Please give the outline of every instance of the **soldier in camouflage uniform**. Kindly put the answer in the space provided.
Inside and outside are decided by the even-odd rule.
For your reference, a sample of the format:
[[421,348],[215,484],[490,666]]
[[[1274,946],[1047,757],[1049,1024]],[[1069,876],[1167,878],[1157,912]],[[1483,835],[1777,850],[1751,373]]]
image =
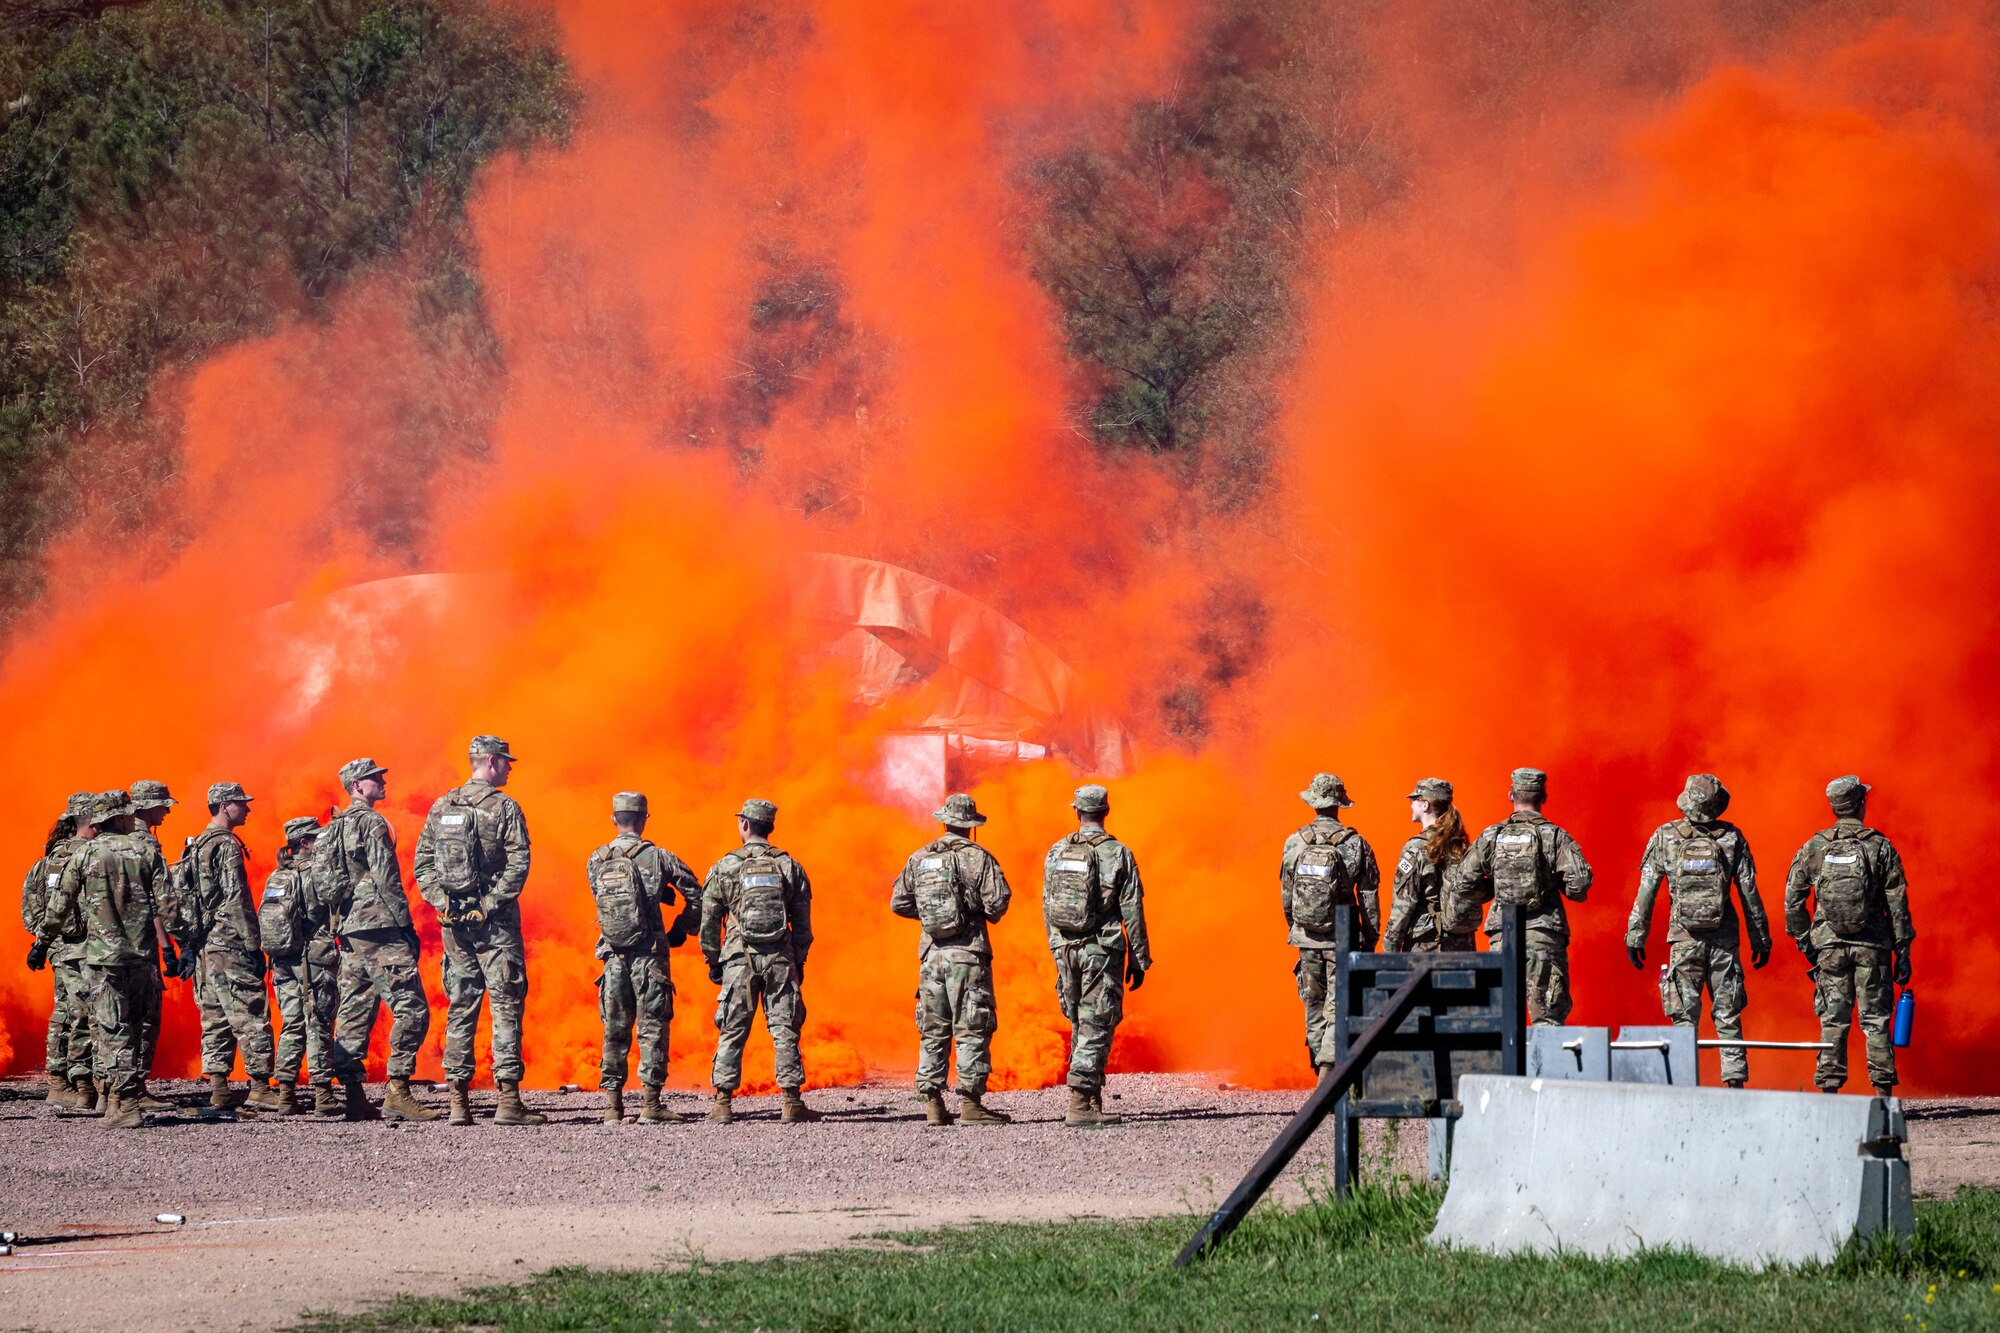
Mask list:
[[935,1126],[952,1123],[943,1097],[954,1040],[957,1044],[960,1117],[968,1124],[1004,1124],[1009,1118],[982,1105],[990,1070],[990,1043],[997,1026],[997,1008],[988,925],[1000,921],[1009,906],[1011,889],[996,859],[973,840],[973,830],[987,821],[968,794],[952,794],[934,815],[945,832],[913,853],[893,883],[890,906],[893,914],[920,922],[916,1023],[921,1039],[915,1087],[926,1103],[926,1122]]
[[1056,842],[1045,857],[1043,905],[1049,944],[1056,966],[1060,1007],[1073,1028],[1068,1079],[1070,1097],[1064,1124],[1085,1128],[1117,1124],[1123,1119],[1102,1109],[1102,1084],[1110,1047],[1122,1016],[1125,988],[1138,989],[1153,965],[1143,909],[1143,887],[1134,855],[1102,826],[1110,808],[1106,787],[1092,784],[1077,788],[1072,802],[1079,828]]
[[275,1064],[265,980],[266,968],[247,868],[247,849],[235,831],[247,822],[252,799],[237,782],[213,783],[206,796],[212,820],[190,845],[206,934],[201,942],[194,987],[202,1021],[202,1064],[211,1086],[210,1106],[221,1110],[236,1104],[228,1080],[240,1049],[251,1089],[242,1103],[259,1109],[278,1110],[281,1101],[270,1082]]
[[[184,959],[175,947],[186,940],[186,928],[172,875],[163,878],[158,893],[156,928],[159,948],[154,953],[149,970],[149,993],[141,1021],[140,1050],[142,1067],[150,1074],[155,1060],[161,1028],[166,978],[192,976],[195,961],[191,950]],[[136,816],[133,836],[145,842],[163,856],[157,830],[177,803],[166,784],[155,780],[137,780],[128,789]],[[144,1085],[136,1098],[143,1111],[172,1110],[174,1105],[156,1096]]]
[[1340,822],[1339,811],[1353,804],[1340,777],[1320,772],[1300,795],[1315,812],[1315,819],[1287,837],[1280,859],[1281,908],[1289,930],[1288,943],[1299,951],[1294,973],[1306,1018],[1308,1062],[1317,1069],[1332,1065],[1336,1058],[1329,1033],[1338,999],[1333,988],[1336,915],[1342,907],[1359,906],[1354,947],[1371,951],[1380,933],[1379,867],[1371,847],[1359,833]]
[[259,932],[271,967],[272,986],[282,1024],[276,1046],[275,1067],[281,1115],[299,1114],[297,1092],[302,1063],[309,1058],[312,1077],[323,1084],[330,1078],[333,1023],[338,1000],[337,951],[331,937],[328,915],[313,893],[308,873],[321,827],[316,818],[305,815],[285,821],[285,844],[277,852],[277,867],[267,878],[259,907]]
[[144,1004],[148,951],[154,947],[155,889],[165,873],[164,863],[150,844],[132,837],[133,819],[129,796],[123,790],[101,793],[93,802],[92,820],[98,835],[76,847],[47,903],[27,964],[37,970],[48,956],[52,941],[68,931],[77,919],[85,924],[83,968],[89,985],[93,1032],[93,1071],[105,1095],[104,1125],[120,1129],[143,1125],[143,1113],[135,1100],[146,1076],[138,1061],[139,1009]]
[[[1509,796],[1514,809],[1507,821],[1484,829],[1446,884],[1449,929],[1467,931],[1478,921],[1478,909],[1486,903],[1519,905],[1525,933],[1527,1007],[1531,1024],[1561,1025],[1572,1007],[1567,951],[1569,932],[1563,899],[1585,902],[1593,872],[1573,837],[1540,814],[1546,799],[1547,775],[1536,768],[1519,768],[1511,774]],[[1489,914],[1486,924],[1491,949],[1500,947],[1498,919]]]
[[[649,811],[644,793],[620,792],[612,798],[612,818],[618,834],[588,857],[585,873],[596,903],[600,933],[595,953],[604,967],[598,982],[604,1037],[601,1058],[601,1086],[609,1097],[604,1122],[623,1123],[623,1093],[635,1028],[640,1049],[641,1123],[677,1122],[684,1118],[662,1106],[674,996],[669,951],[700,930],[701,885],[683,861],[644,837]],[[670,927],[664,924],[663,912],[678,900],[681,906]]]
[[1384,933],[1384,949],[1393,952],[1467,952],[1477,948],[1474,933],[1470,928],[1447,934],[1444,928],[1444,882],[1470,847],[1461,816],[1453,804],[1453,785],[1444,779],[1425,778],[1409,793],[1413,819],[1423,830],[1404,844],[1394,873],[1390,918]]
[[430,811],[415,849],[415,872],[420,893],[438,913],[444,944],[443,982],[448,1004],[443,1063],[452,1094],[452,1124],[470,1124],[469,1085],[475,1071],[474,1042],[482,1001],[490,1004],[493,1075],[499,1095],[493,1123],[507,1125],[543,1125],[547,1118],[526,1108],[519,1091],[525,1069],[521,1049],[522,1021],[528,985],[519,899],[529,873],[531,845],[522,807],[502,791],[516,761],[502,738],[481,734],[470,742],[471,780],[439,798]]
[[[407,1084],[430,1025],[430,1010],[419,972],[420,947],[397,854],[393,827],[374,807],[386,796],[386,769],[365,756],[345,763],[337,774],[351,801],[321,832],[315,844],[310,888],[317,911],[324,913],[326,937],[335,945],[336,964],[338,997],[331,1050],[332,1069],[344,1088],[344,1118],[354,1122],[381,1117],[426,1122],[438,1114],[415,1099]],[[379,1112],[368,1100],[364,1086],[366,1057],[379,1010],[386,1004],[391,1016],[387,1064],[389,1088]],[[331,1088],[316,1088],[315,1112],[332,1111]],[[461,1088],[453,1099],[454,1123],[470,1123],[469,1108],[457,1119],[464,1096]]]
[[[1642,861],[1638,893],[1628,923],[1626,946],[1634,968],[1643,968],[1655,897],[1664,878],[1669,890],[1669,960],[1660,973],[1663,1008],[1671,1024],[1694,1027],[1698,1024],[1703,989],[1708,989],[1713,1022],[1719,1039],[1741,1039],[1741,1014],[1747,1002],[1740,958],[1740,932],[1729,890],[1734,884],[1749,926],[1753,967],[1761,970],[1769,961],[1772,944],[1768,921],[1756,885],[1755,861],[1741,830],[1720,818],[1729,803],[1729,791],[1711,774],[1690,775],[1677,802],[1685,818],[1662,825],[1650,838]],[[1748,1082],[1747,1054],[1742,1048],[1724,1047],[1719,1052],[1721,1078],[1727,1086],[1741,1088]]]
[[736,820],[742,846],[718,860],[705,875],[700,940],[711,981],[719,986],[716,1016],[718,1042],[712,1073],[716,1099],[707,1119],[720,1124],[732,1121],[732,1094],[740,1086],[742,1053],[760,1003],[774,1047],[775,1075],[783,1097],[781,1120],[790,1124],[820,1119],[801,1099],[805,1074],[799,1050],[800,1035],[807,1015],[802,993],[804,971],[812,941],[810,880],[802,864],[768,842],[778,810],[771,801],[753,798],[745,801]]
[[1825,790],[1837,822],[1831,828],[1814,834],[1794,857],[1787,879],[1785,906],[1787,931],[1806,956],[1816,984],[1815,1010],[1821,1024],[1821,1040],[1832,1045],[1818,1056],[1814,1082],[1824,1093],[1838,1093],[1847,1080],[1847,1043],[1854,1012],[1858,1006],[1871,1082],[1877,1095],[1892,1096],[1898,1081],[1891,1032],[1895,985],[1908,985],[1912,974],[1911,952],[1914,936],[1905,873],[1898,853],[1888,838],[1865,824],[1868,786],[1851,774],[1835,779]]
[[[53,981],[52,1009],[47,1026],[45,1056],[48,1085],[46,1100],[60,1110],[95,1111],[98,1100],[92,1070],[88,984],[83,969],[85,926],[79,916],[56,931],[47,954]],[[50,897],[60,885],[62,872],[73,853],[96,833],[92,820],[92,793],[73,793],[46,840],[44,856],[30,869],[23,882],[22,919],[30,934],[39,934]]]

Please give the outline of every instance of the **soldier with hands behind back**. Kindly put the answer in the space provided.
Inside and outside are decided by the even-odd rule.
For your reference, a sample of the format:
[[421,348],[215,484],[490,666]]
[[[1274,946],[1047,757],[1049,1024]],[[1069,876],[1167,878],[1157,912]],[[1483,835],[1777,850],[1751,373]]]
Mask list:
[[[1669,958],[1661,977],[1663,1009],[1671,1024],[1697,1026],[1704,987],[1709,993],[1713,1021],[1719,1039],[1741,1039],[1741,1014],[1747,1002],[1740,956],[1741,936],[1729,889],[1734,886],[1749,927],[1753,967],[1761,970],[1769,961],[1772,943],[1768,920],[1757,889],[1754,857],[1741,831],[1720,817],[1729,804],[1730,792],[1711,774],[1690,775],[1677,802],[1685,817],[1659,827],[1649,840],[1642,862],[1637,896],[1628,923],[1626,946],[1632,966],[1643,969],[1655,898],[1663,878],[1669,889]],[[1727,1086],[1741,1088],[1747,1084],[1748,1056],[1742,1048],[1724,1047],[1719,1051],[1720,1075]]]
[[257,925],[257,908],[248,877],[247,849],[236,831],[249,820],[252,799],[237,782],[213,783],[206,796],[212,821],[190,843],[194,891],[201,900],[201,919],[208,924],[200,945],[194,990],[201,1015],[203,1069],[211,1084],[210,1107],[223,1110],[237,1103],[228,1083],[239,1049],[251,1089],[243,1104],[259,1109],[277,1110],[281,1102],[270,1082],[274,1068],[274,1052],[265,982],[266,962]]
[[982,1105],[991,1066],[990,1044],[998,1022],[988,925],[1000,921],[1009,906],[1011,889],[996,859],[975,841],[975,829],[987,821],[970,795],[953,793],[934,815],[945,831],[912,854],[892,885],[891,912],[920,922],[916,1022],[921,1040],[915,1087],[926,1103],[926,1123],[941,1126],[952,1122],[943,1098],[954,1040],[957,1048],[960,1118],[969,1124],[1003,1124],[1009,1118]]
[[1288,943],[1299,951],[1294,974],[1305,1011],[1308,1060],[1318,1070],[1335,1063],[1334,1044],[1328,1037],[1337,1001],[1333,986],[1337,918],[1342,908],[1359,907],[1353,948],[1372,950],[1380,934],[1379,867],[1371,847],[1360,834],[1340,821],[1339,811],[1353,804],[1340,777],[1320,772],[1299,796],[1315,811],[1315,819],[1287,837],[1280,858],[1281,907],[1289,931]]
[[[586,877],[595,901],[600,934],[595,952],[604,969],[598,981],[604,1035],[600,1084],[609,1097],[604,1122],[622,1123],[624,1115],[623,1093],[635,1028],[639,1046],[639,1078],[643,1097],[639,1118],[643,1123],[678,1122],[682,1117],[663,1108],[662,1090],[668,1071],[670,1027],[674,996],[669,951],[699,930],[701,885],[680,858],[645,838],[649,805],[643,792],[619,792],[612,799],[612,819],[618,831],[613,840],[592,852],[586,863]],[[682,907],[669,927],[662,914],[678,900]]]
[[812,1122],[821,1118],[801,1100],[805,1076],[798,1043],[807,1012],[802,997],[803,973],[812,941],[810,880],[797,860],[768,843],[778,811],[772,802],[755,798],[744,801],[736,823],[743,846],[719,859],[705,876],[700,938],[711,980],[720,986],[716,1015],[718,1042],[712,1073],[716,1099],[707,1119],[718,1124],[731,1122],[733,1092],[740,1086],[742,1052],[760,1004],[775,1050],[775,1075],[783,1097],[782,1123]]
[[277,850],[277,866],[267,878],[258,909],[259,932],[271,969],[272,983],[281,1022],[274,1058],[280,1115],[299,1114],[297,1089],[302,1063],[309,1058],[312,1077],[322,1081],[330,1078],[332,1031],[337,1000],[336,951],[332,943],[324,909],[317,904],[309,876],[313,847],[322,828],[315,818],[304,816],[285,821],[285,844]]
[[1044,864],[1043,909],[1049,944],[1056,965],[1059,1003],[1073,1030],[1067,1083],[1071,1094],[1064,1124],[1084,1128],[1118,1124],[1123,1118],[1103,1110],[1102,1088],[1109,1052],[1122,1015],[1125,988],[1138,989],[1153,965],[1143,907],[1143,888],[1134,855],[1103,827],[1110,808],[1107,788],[1092,783],[1076,789],[1072,803],[1079,827],[1052,845]]
[[1821,1040],[1833,1045],[1818,1056],[1814,1082],[1825,1093],[1838,1093],[1847,1080],[1847,1045],[1851,1023],[1858,1007],[1871,1083],[1877,1096],[1892,1096],[1898,1080],[1891,1034],[1895,985],[1907,985],[1912,975],[1911,952],[1914,936],[1904,869],[1898,852],[1888,838],[1865,823],[1869,786],[1852,774],[1835,779],[1825,789],[1836,823],[1811,837],[1794,857],[1786,882],[1786,930],[1805,954],[1815,982],[1815,1011],[1821,1023]]

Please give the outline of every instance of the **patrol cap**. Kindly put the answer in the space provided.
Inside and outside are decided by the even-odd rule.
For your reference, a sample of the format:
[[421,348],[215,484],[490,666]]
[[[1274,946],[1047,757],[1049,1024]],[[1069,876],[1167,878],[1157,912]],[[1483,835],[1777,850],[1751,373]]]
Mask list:
[[212,807],[232,802],[250,803],[254,798],[248,795],[240,784],[235,782],[220,782],[210,786],[207,791],[207,801]]
[[288,844],[295,844],[310,836],[316,836],[321,828],[319,821],[311,816],[302,816],[286,820],[283,826],[283,831]]
[[1832,780],[1825,789],[1826,797],[1836,811],[1859,807],[1872,789],[1870,785],[1862,782],[1857,775],[1846,775]]
[[1510,776],[1510,794],[1522,797],[1542,798],[1546,796],[1547,784],[1547,774],[1542,770],[1525,767],[1514,769]]
[[948,797],[941,808],[933,812],[933,817],[943,824],[952,827],[976,827],[987,822],[985,816],[978,811],[974,799],[967,793],[954,793]]
[[135,811],[142,810],[173,807],[178,803],[171,795],[167,784],[153,780],[140,780],[132,783],[128,789]]
[[343,764],[338,771],[338,777],[344,789],[351,790],[356,783],[367,778],[386,774],[387,770],[369,757],[360,757]]
[[614,814],[625,813],[645,815],[649,813],[647,797],[642,793],[634,791],[625,791],[614,794],[611,807]]
[[1299,794],[1308,805],[1317,810],[1352,806],[1353,802],[1347,793],[1343,780],[1337,776],[1329,773],[1319,773],[1314,776],[1307,788]]
[[1107,813],[1110,807],[1107,787],[1096,784],[1086,784],[1076,789],[1071,803],[1073,808],[1081,813],[1092,814]]
[[507,742],[498,736],[483,734],[473,737],[469,745],[469,756],[474,758],[486,755],[495,755],[517,762],[517,757],[511,754]]
[[120,788],[97,794],[93,799],[91,815],[93,823],[100,824],[114,818],[133,813],[133,807],[128,793]]
[[95,794],[87,791],[71,794],[68,798],[65,813],[73,819],[88,820],[92,817]]
[[1684,789],[1675,804],[1691,819],[1704,822],[1718,819],[1730,803],[1730,793],[1715,775],[1703,773],[1688,776]]
[[1426,778],[1419,781],[1409,795],[1410,800],[1420,799],[1448,804],[1452,801],[1454,789],[1450,782],[1439,778]]
[[739,811],[739,818],[760,823],[775,823],[777,808],[773,802],[759,798],[751,798],[744,801]]

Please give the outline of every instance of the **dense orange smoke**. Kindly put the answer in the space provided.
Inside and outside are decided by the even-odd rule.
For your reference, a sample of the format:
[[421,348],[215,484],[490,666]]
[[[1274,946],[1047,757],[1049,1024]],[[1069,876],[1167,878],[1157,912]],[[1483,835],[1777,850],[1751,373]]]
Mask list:
[[[1238,516],[1190,518],[1164,469],[1097,456],[1064,422],[1071,385],[1052,309],[1018,253],[1024,154],[1169,91],[1209,15],[1192,6],[1050,4],[797,5],[750,24],[726,4],[564,4],[559,20],[588,108],[573,146],[491,167],[474,208],[483,279],[508,368],[489,459],[451,461],[425,485],[436,521],[424,568],[486,574],[484,595],[410,610],[389,632],[346,622],[335,589],[397,573],[329,524],[325,504],[383,428],[372,379],[413,347],[389,272],[346,294],[334,319],[227,352],[194,373],[184,393],[186,465],[199,519],[192,541],[109,550],[79,538],[53,553],[53,594],[0,666],[0,843],[25,869],[67,791],[161,777],[182,797],[169,844],[199,826],[201,788],[227,777],[261,795],[250,841],[267,858],[281,819],[336,800],[335,767],[366,752],[391,768],[390,814],[407,856],[430,798],[462,776],[465,738],[492,730],[524,757],[513,784],[535,835],[527,1051],[531,1083],[594,1082],[598,1040],[585,855],[608,834],[612,791],[647,790],[657,839],[700,867],[729,846],[736,803],[768,795],[818,891],[805,1058],[821,1085],[913,1065],[914,927],[887,914],[887,881],[930,826],[884,800],[869,776],[894,710],[857,714],[787,609],[787,561],[823,549],[903,563],[991,602],[1055,645],[1109,701],[1185,637],[1188,609],[1218,575],[1253,586],[1271,610],[1267,661],[1218,700],[1216,734],[1192,755],[1143,730],[1137,770],[1113,783],[1114,825],[1145,867],[1158,972],[1129,1005],[1117,1067],[1214,1070],[1261,1084],[1303,1083],[1302,1034],[1272,872],[1307,778],[1329,767],[1358,795],[1355,821],[1392,863],[1415,779],[1451,777],[1474,824],[1500,817],[1506,770],[1532,763],[1552,772],[1551,815],[1575,831],[1599,873],[1592,901],[1572,912],[1579,1023],[1659,1022],[1653,975],[1632,972],[1620,946],[1642,844],[1692,770],[1722,775],[1777,914],[1790,852],[1825,819],[1822,784],[1852,770],[1878,785],[1870,816],[1902,846],[1914,886],[1919,1037],[1904,1066],[1912,1093],[2000,1087],[1976,1048],[2000,1011],[1982,977],[2000,931],[1951,901],[1993,837],[1994,529],[2000,167],[1990,30],[1906,21],[1735,33],[1693,6],[1670,54],[1687,75],[1649,92],[1631,41],[1521,52],[1522,80],[1475,100],[1457,78],[1470,37],[1387,12],[1363,27],[1359,100],[1407,145],[1407,198],[1313,237],[1306,350],[1287,382],[1274,500]],[[975,790],[1019,906],[999,930],[999,1087],[1059,1080],[1065,1047],[1037,905],[1040,852],[1067,827],[1072,768],[1051,761],[993,774]],[[834,276],[847,344],[746,430],[702,414],[739,373],[748,310],[776,258]],[[1751,987],[1750,1036],[1815,1035],[1802,962],[1787,944]],[[37,1066],[48,980],[0,964],[0,1068]],[[691,952],[678,960],[673,1083],[706,1081],[713,992]],[[191,1006],[177,993],[163,1064],[194,1068]],[[1805,1060],[1753,1060],[1760,1084],[1798,1086]],[[748,1073],[768,1086],[769,1046],[757,1038]],[[426,923],[426,980],[436,997],[436,929]]]

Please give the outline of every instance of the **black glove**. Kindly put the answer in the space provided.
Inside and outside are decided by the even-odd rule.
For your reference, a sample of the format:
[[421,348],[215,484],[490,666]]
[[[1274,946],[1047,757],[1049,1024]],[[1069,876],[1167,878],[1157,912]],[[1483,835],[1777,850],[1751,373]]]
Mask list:
[[1896,985],[1909,985],[1912,975],[1912,961],[1910,949],[1906,946],[1894,952],[1894,961],[1893,980]]
[[1645,949],[1643,945],[1634,946],[1629,944],[1626,949],[1628,958],[1635,969],[1644,969],[1646,958]]
[[346,936],[342,933],[336,933],[334,937],[336,948],[338,952],[351,952],[351,945]]
[[162,962],[162,972],[165,977],[175,977],[179,976],[180,960],[173,941],[170,937],[163,936],[161,940]]
[[1807,941],[1801,940],[1798,945],[1807,962],[1809,970],[1816,970],[1818,966],[1818,948]]
[[1770,960],[1772,949],[1771,944],[1767,941],[1761,944],[1753,942],[1752,947],[1752,956],[1753,970],[1760,970],[1766,966]]
[[42,970],[46,963],[49,950],[47,944],[38,939],[31,947],[26,957],[26,964],[29,970],[34,971]]
[[1128,958],[1127,963],[1126,976],[1128,989],[1135,991],[1142,987],[1146,974],[1146,969],[1139,966],[1136,961]]
[[724,972],[723,965],[719,962],[709,964],[708,973],[709,978],[713,984],[720,986],[723,981]]

